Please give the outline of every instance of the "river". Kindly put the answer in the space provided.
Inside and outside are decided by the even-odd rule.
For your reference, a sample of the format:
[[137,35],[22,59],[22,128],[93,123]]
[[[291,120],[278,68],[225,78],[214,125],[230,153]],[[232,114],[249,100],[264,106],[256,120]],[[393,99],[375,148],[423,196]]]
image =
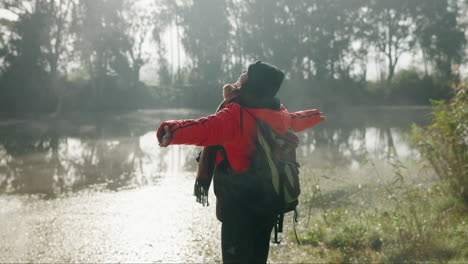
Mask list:
[[[155,135],[158,126],[163,120],[201,117],[206,114],[197,110],[178,109],[174,110],[142,110],[129,113],[110,114],[78,114],[60,118],[44,116],[20,119],[0,119],[0,262],[139,262],[220,262],[220,223],[216,220],[214,211],[215,197],[210,193],[210,202],[213,206],[204,207],[196,203],[192,194],[196,164],[195,157],[201,148],[192,146],[173,146],[159,149]],[[411,148],[405,138],[405,133],[409,132],[412,122],[423,126],[428,120],[428,109],[415,107],[397,107],[393,108],[355,108],[327,114],[328,121],[300,134],[301,144],[298,153],[302,166],[306,168],[333,167],[349,172],[359,170],[363,156],[376,160],[384,160],[392,148],[400,158],[418,157],[417,151]],[[283,245],[272,247],[272,261],[280,261],[277,257]]]

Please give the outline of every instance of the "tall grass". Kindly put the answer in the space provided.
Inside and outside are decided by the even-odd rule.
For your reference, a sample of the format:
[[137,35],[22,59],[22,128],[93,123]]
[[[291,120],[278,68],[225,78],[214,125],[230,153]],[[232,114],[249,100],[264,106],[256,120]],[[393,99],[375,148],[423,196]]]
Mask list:
[[[308,170],[303,183],[308,195],[302,200],[303,215],[299,231],[304,250],[313,257],[314,261],[336,263],[369,262],[394,262],[398,263],[428,261],[446,262],[450,260],[468,262],[468,219],[466,213],[466,206],[453,196],[446,195],[444,183],[431,181],[418,183],[418,177],[414,177],[415,172],[422,171],[424,175],[430,175],[429,170],[413,165],[409,168],[395,157],[388,161],[389,167],[382,169],[381,165],[369,159],[361,169],[367,173],[358,181],[366,183],[338,187],[332,186],[324,180],[323,175],[337,172],[328,170]],[[392,177],[388,177],[388,173],[382,170],[392,171]]]
[[432,124],[425,128],[421,128],[413,124],[412,142],[420,151],[423,157],[427,159],[434,169],[441,180],[449,185],[453,194],[468,204],[468,93],[468,85],[464,84],[454,89],[455,95],[449,102],[439,101],[433,101]]

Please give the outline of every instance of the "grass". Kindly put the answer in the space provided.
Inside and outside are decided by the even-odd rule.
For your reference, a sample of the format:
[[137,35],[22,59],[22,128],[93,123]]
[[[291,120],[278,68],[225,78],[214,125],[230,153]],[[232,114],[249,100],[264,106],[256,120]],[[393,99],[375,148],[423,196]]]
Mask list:
[[[385,262],[402,263],[425,262],[468,262],[468,207],[450,194],[450,187],[437,180],[431,169],[423,163],[409,160],[404,164],[395,158],[390,158],[388,162],[377,164],[372,161],[363,162],[362,167],[353,173],[330,168],[324,169],[303,169],[301,177],[303,190],[301,200],[302,220],[298,227],[302,250],[306,251],[308,256],[313,256],[313,262],[344,263],[359,262]],[[288,235],[291,241],[295,240],[293,230]]]

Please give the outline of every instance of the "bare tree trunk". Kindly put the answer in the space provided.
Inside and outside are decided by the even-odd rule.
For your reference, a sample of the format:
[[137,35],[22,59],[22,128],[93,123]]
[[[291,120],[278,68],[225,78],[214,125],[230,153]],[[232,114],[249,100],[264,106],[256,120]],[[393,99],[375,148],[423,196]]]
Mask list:
[[387,142],[388,152],[387,152],[389,155],[394,151],[395,156],[398,156],[398,154],[395,148],[393,137],[391,131],[389,127],[385,128],[385,133],[387,137]]
[[425,72],[425,76],[426,76],[430,75],[428,73],[428,67],[427,63],[426,52],[425,53],[424,49],[421,49],[423,56],[424,68]]
[[179,29],[178,16],[176,16],[176,26],[177,44],[177,59],[178,63],[177,70],[177,80],[181,79],[180,78],[180,69],[181,65],[180,54],[180,38]]
[[169,30],[170,48],[171,51],[170,52],[171,59],[170,66],[171,82],[173,82],[174,70],[173,71],[174,60],[173,35],[173,21],[171,21],[170,25]]

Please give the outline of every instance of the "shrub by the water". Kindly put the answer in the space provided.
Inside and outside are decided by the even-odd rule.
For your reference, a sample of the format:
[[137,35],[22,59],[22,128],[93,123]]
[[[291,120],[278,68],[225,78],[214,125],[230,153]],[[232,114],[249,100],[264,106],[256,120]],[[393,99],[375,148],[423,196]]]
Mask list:
[[421,128],[415,125],[413,127],[412,139],[424,158],[426,158],[434,169],[441,180],[449,184],[453,193],[468,205],[468,94],[468,85],[461,85],[455,89],[455,95],[449,102],[439,101],[433,101],[432,124],[425,128]]

